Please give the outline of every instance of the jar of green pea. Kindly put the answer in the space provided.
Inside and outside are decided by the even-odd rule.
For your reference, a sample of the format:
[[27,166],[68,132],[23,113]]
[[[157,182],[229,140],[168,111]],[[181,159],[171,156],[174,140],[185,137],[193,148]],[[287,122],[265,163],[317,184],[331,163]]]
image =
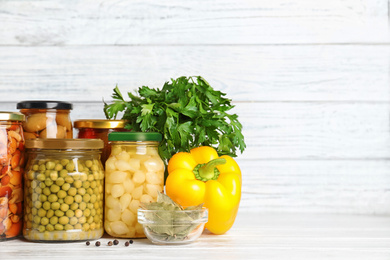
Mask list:
[[27,240],[40,242],[64,242],[97,239],[103,235],[103,216],[104,172],[100,157],[103,141],[96,139],[34,139],[25,141],[29,158],[24,175],[24,218],[23,235]]

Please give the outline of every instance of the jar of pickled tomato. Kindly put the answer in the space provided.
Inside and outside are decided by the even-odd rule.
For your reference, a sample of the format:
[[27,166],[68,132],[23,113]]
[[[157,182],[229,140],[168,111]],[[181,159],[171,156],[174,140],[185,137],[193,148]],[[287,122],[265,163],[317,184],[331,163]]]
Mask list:
[[21,233],[23,217],[22,215],[23,209],[22,210],[23,192],[22,176],[24,169],[24,164],[25,158],[24,154],[25,148],[25,143],[22,126],[25,116],[21,114],[12,112],[0,112],[0,241],[16,237]]
[[164,175],[164,164],[158,153],[158,146],[163,137],[159,133],[123,132],[115,132],[109,134],[108,139],[111,145],[111,153],[105,165],[105,212],[104,223],[105,231],[110,235],[114,237],[127,238],[138,238],[145,237],[142,225],[137,222],[137,211],[141,203],[156,202],[158,193],[163,191]]
[[122,120],[115,120],[93,119],[82,119],[74,121],[74,128],[78,130],[78,138],[84,138],[93,139],[97,138],[103,140],[104,144],[104,149],[103,147],[101,159],[104,166],[104,164],[111,152],[111,148],[108,142],[108,134],[112,132],[117,132],[128,131],[124,127],[126,121]]

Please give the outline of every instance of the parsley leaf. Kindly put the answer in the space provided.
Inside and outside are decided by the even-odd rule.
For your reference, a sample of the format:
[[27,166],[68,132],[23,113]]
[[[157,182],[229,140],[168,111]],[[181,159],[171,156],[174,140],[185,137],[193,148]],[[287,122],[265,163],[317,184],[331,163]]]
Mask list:
[[200,76],[188,77],[183,76],[165,83],[161,89],[155,89],[144,86],[140,87],[136,93],[128,93],[129,101],[125,101],[122,94],[116,85],[112,97],[114,101],[110,104],[104,103],[104,111],[107,119],[115,119],[119,112],[124,112],[122,119],[127,120],[125,128],[133,131],[158,132],[162,134],[163,139],[159,146],[159,153],[166,164],[171,156],[180,151],[188,151],[193,148],[205,145],[215,147],[220,155],[226,154],[235,157],[238,151],[243,152],[246,146],[242,132],[242,126],[237,115],[227,113],[234,107],[229,99],[225,98],[226,94],[220,91],[214,90],[206,80]]

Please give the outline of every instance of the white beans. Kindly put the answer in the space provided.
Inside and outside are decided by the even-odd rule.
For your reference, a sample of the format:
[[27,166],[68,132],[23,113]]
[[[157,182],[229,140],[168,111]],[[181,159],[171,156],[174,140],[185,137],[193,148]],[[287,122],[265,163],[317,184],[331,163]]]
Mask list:
[[108,234],[115,237],[124,237],[129,238],[144,237],[142,225],[138,224],[137,219],[137,213],[140,203],[146,203],[156,201],[158,192],[163,190],[164,166],[163,162],[159,156],[156,147],[132,146],[118,145],[113,145],[111,154],[106,163],[106,185],[105,192],[106,196],[105,207],[106,212],[105,217],[105,229]]

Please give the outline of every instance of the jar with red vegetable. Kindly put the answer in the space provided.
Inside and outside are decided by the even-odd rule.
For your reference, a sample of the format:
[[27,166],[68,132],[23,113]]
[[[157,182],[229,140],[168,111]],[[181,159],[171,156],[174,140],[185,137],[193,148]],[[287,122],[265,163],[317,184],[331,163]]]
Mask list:
[[24,158],[25,144],[22,123],[25,119],[25,116],[21,114],[12,112],[0,112],[0,241],[16,237],[21,233],[22,227],[22,217],[23,207],[22,209],[23,193],[22,176],[24,169],[25,156]]
[[78,138],[96,139],[95,138],[103,140],[104,144],[104,148],[102,152],[101,160],[104,166],[104,164],[111,152],[111,149],[108,143],[108,134],[112,132],[119,132],[128,131],[124,128],[125,124],[125,120],[115,120],[93,119],[82,119],[74,121],[74,127],[78,132]]

